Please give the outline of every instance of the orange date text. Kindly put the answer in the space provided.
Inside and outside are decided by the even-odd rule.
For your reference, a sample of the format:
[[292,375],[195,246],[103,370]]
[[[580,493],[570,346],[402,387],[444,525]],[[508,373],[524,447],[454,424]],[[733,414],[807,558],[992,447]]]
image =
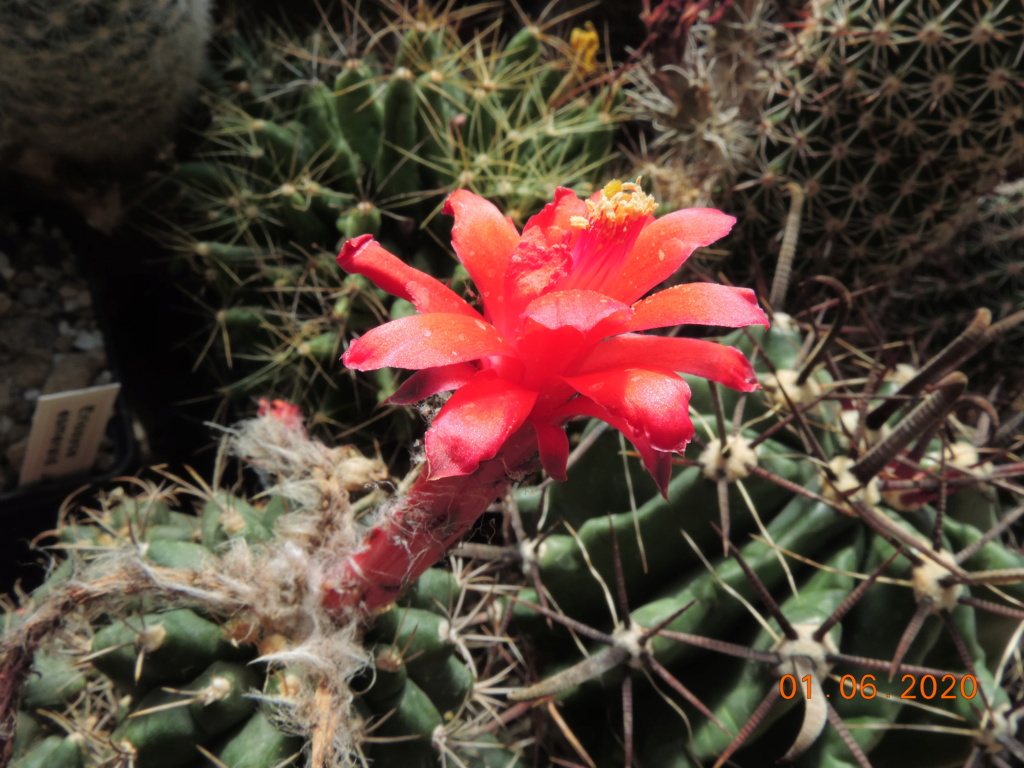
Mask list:
[[[839,695],[844,699],[852,699],[858,697],[862,699],[887,698],[932,700],[937,699],[972,699],[977,695],[978,689],[976,678],[971,674],[961,675],[945,674],[938,676],[931,674],[906,674],[901,677],[902,693],[883,693],[878,690],[875,674],[865,674],[858,678],[850,674],[845,674],[839,680]],[[789,700],[803,692],[808,700],[812,695],[812,679],[810,674],[798,679],[792,674],[782,675],[779,681],[779,691],[782,698]]]

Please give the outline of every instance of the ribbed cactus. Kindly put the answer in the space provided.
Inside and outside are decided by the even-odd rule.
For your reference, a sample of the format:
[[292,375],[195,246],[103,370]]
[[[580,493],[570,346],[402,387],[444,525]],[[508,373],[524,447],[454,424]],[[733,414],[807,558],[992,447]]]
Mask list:
[[263,402],[260,414],[226,433],[217,472],[226,471],[230,454],[240,456],[263,479],[264,491],[252,498],[203,481],[167,475],[110,492],[61,519],[51,541],[58,554],[47,582],[5,615],[0,670],[4,735],[18,734],[2,754],[17,766],[102,764],[144,766],[227,765],[233,768],[294,765],[341,766],[431,766],[440,753],[456,754],[468,765],[525,766],[515,741],[489,719],[486,694],[501,669],[504,637],[487,638],[487,596],[471,590],[477,576],[469,571],[427,570],[402,602],[368,627],[331,618],[317,608],[315,588],[325,564],[351,549],[359,515],[386,497],[386,466],[347,446],[331,449],[308,438],[296,409],[281,402]]
[[24,149],[85,163],[134,160],[172,130],[187,99],[196,93],[206,45],[211,29],[209,14],[210,0],[160,0],[156,1],[74,0],[41,3],[34,0],[10,0],[0,4],[0,148],[9,152]]
[[334,258],[339,241],[366,232],[382,238],[406,259],[444,275],[455,266],[435,244],[451,225],[439,211],[446,194],[459,186],[474,189],[498,201],[520,223],[563,185],[588,195],[611,157],[612,135],[622,110],[619,87],[603,81],[596,32],[582,28],[561,40],[552,30],[527,25],[509,38],[497,36],[482,7],[438,13],[394,6],[379,10],[382,34],[342,33],[343,14],[333,19],[339,30],[288,34],[259,27],[258,35],[237,33],[227,41],[221,92],[208,96],[213,118],[194,157],[182,163],[150,196],[157,220],[147,226],[209,280],[200,300],[210,306],[214,321],[208,348],[223,370],[226,394],[236,398],[274,393],[300,403],[316,422],[352,422],[351,403],[358,398],[333,375],[342,333],[357,334],[386,315],[408,311],[407,303],[383,304],[360,277],[337,287]]
[[[730,338],[743,348],[755,344],[764,392],[739,399],[694,380],[691,407],[703,415],[704,449],[693,452],[673,480],[666,500],[656,496],[641,504],[636,478],[610,469],[621,461],[614,440],[596,443],[568,483],[548,489],[546,497],[520,493],[518,531],[539,531],[494,554],[520,561],[539,589],[520,591],[509,605],[542,680],[509,696],[518,701],[556,696],[566,758],[599,765],[756,766],[785,757],[803,765],[1007,765],[1024,750],[1019,683],[1024,555],[1007,529],[1021,518],[1020,488],[1011,482],[1006,497],[996,487],[1022,471],[1010,446],[1020,445],[1019,429],[996,430],[984,414],[976,429],[946,418],[964,392],[964,376],[948,371],[1005,329],[990,326],[984,311],[961,339],[912,377],[856,352],[862,375],[846,379],[833,325],[807,337],[781,312],[768,332]],[[945,734],[934,748],[917,750],[913,743],[932,743],[934,729]],[[563,531],[537,526],[564,519]],[[616,717],[626,726],[609,733]]]

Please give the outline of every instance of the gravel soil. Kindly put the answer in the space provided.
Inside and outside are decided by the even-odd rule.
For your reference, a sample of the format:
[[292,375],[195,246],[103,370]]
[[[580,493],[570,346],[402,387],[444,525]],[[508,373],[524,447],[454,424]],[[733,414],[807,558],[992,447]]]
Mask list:
[[[60,230],[39,218],[27,223],[0,215],[0,495],[15,490],[38,397],[103,384],[113,380],[89,284],[79,272],[72,249]],[[112,468],[116,459],[113,446],[105,441],[93,470],[100,474]]]

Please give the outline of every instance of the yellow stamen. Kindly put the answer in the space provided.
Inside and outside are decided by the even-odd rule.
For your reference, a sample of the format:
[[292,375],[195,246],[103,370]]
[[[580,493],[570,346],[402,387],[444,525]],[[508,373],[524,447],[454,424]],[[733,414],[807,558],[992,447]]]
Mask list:
[[572,266],[569,273],[560,284],[560,290],[602,290],[621,273],[641,232],[647,224],[649,215],[658,207],[653,197],[642,192],[639,177],[636,182],[611,181],[597,194],[586,201],[588,215],[571,217],[570,225],[581,230],[573,247]]
[[603,188],[597,201],[587,200],[588,212],[587,217],[575,216],[570,221],[573,227],[584,228],[593,225],[612,228],[624,226],[654,212],[658,206],[653,197],[642,191],[639,176],[636,182],[622,182],[618,180],[611,181]]

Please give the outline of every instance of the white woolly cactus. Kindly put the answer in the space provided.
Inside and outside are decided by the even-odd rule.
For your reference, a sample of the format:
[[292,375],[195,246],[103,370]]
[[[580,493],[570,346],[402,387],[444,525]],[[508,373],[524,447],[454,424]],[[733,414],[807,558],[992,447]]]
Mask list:
[[210,32],[210,0],[3,0],[0,4],[0,150],[21,147],[82,162],[130,160],[144,152],[171,129],[185,100],[195,90]]
[[[160,483],[137,480],[138,494],[121,487],[100,495],[89,509],[62,518],[54,535],[66,555],[45,586],[26,599],[20,616],[0,608],[0,624],[8,631],[0,651],[0,765],[21,748],[4,740],[16,729],[26,753],[13,755],[16,767],[106,765],[177,768],[200,758],[199,747],[230,767],[297,765],[305,738],[312,765],[350,768],[362,764],[360,722],[353,712],[349,680],[369,662],[355,622],[330,622],[318,605],[315,590],[325,561],[357,543],[351,494],[388,477],[384,463],[363,456],[352,446],[329,447],[308,438],[297,410],[279,401],[261,404],[260,415],[226,431],[218,461],[217,479],[233,455],[259,470],[268,487],[251,501],[194,476],[195,484],[167,473]],[[26,701],[32,713],[14,728],[5,714],[8,675],[22,673],[23,649],[41,651],[28,676],[37,681]],[[32,717],[51,708],[67,709],[54,738],[34,731]],[[197,499],[198,515],[187,513],[189,496]]]

